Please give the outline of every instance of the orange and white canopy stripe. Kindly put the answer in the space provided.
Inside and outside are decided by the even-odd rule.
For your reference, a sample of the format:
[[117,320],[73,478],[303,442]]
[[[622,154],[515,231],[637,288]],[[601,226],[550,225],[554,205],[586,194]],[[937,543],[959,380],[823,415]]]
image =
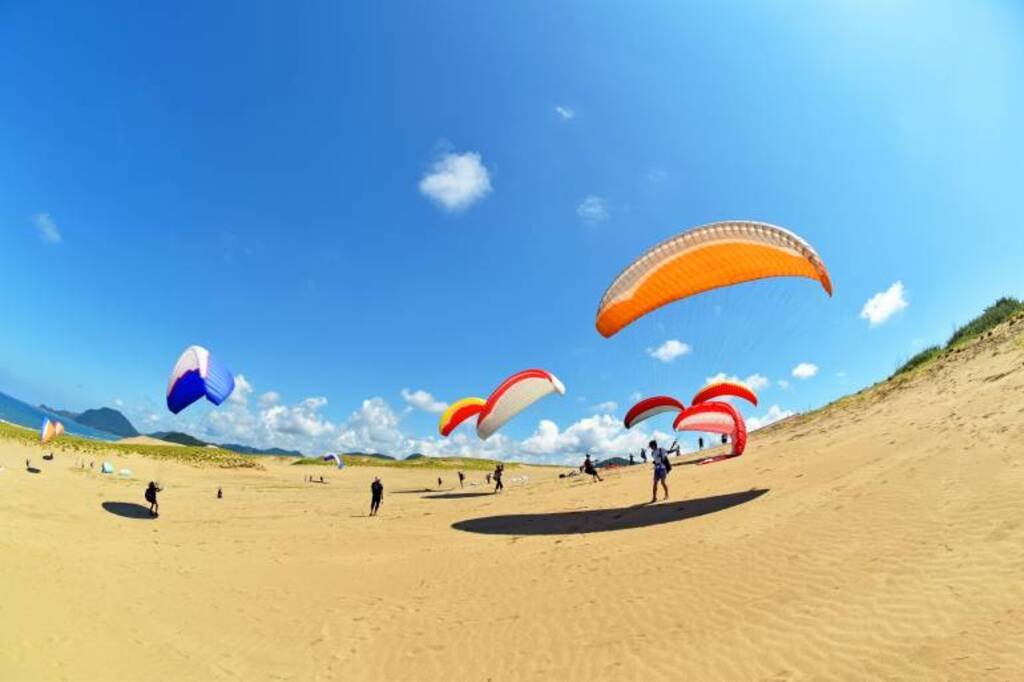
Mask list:
[[597,312],[596,327],[603,336],[610,337],[638,318],[668,303],[714,289],[764,278],[784,276],[808,277],[819,282],[831,297],[832,285],[824,263],[810,244],[786,229],[765,223],[750,221],[726,221],[713,223],[688,230],[653,247],[626,268],[614,281],[603,296]]

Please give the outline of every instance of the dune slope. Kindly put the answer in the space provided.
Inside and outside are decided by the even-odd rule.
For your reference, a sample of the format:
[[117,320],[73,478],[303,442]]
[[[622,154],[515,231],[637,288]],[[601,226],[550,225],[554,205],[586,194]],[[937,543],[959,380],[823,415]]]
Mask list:
[[[1024,679],[1024,322],[1018,319],[918,370],[752,436],[747,456],[711,466],[676,466],[670,478],[673,501],[647,507],[650,471],[644,466],[608,471],[605,483],[559,479],[552,469],[522,467],[502,496],[487,495],[482,484],[456,491],[453,472],[360,468],[328,473],[328,484],[305,484],[306,469],[269,461],[265,470],[218,470],[124,455],[116,464],[133,467],[135,480],[113,479],[75,468],[70,454],[26,474],[21,460],[40,453],[24,443],[0,442],[0,557],[0,679],[495,679]],[[160,519],[136,518],[144,483],[152,477],[165,482]],[[383,476],[387,492],[381,517],[365,518],[372,476]],[[445,489],[428,492],[441,474]]]

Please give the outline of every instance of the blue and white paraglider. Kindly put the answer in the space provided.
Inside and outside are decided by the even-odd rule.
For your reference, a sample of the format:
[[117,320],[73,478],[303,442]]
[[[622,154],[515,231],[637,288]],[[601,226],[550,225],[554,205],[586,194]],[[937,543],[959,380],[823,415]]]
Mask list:
[[230,371],[212,356],[208,350],[200,346],[190,346],[182,353],[171,374],[166,396],[167,406],[170,411],[176,414],[203,397],[218,406],[230,396],[235,386],[234,378]]
[[337,464],[337,469],[344,469],[345,465],[342,457],[335,453],[329,453],[323,456],[323,461],[329,461],[334,460]]

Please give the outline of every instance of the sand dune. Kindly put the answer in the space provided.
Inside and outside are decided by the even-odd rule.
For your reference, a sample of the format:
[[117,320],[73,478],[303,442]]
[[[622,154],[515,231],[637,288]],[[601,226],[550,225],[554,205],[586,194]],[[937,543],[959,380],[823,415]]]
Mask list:
[[124,444],[145,445],[176,446],[179,447],[183,447],[181,444],[162,440],[148,436],[139,435],[141,436],[128,437],[120,439],[116,442]]
[[[42,464],[34,476],[20,468],[31,447],[0,443],[0,518],[0,679],[454,680],[513,679],[1024,679],[1024,325],[1019,321],[925,369],[752,436],[746,456],[711,466],[676,466],[670,478],[673,501],[647,507],[650,471],[641,466],[609,472],[606,483],[559,479],[551,468],[525,469],[530,481],[498,496],[453,490],[454,474],[444,471],[445,490],[433,491],[437,472],[360,468],[329,472],[327,485],[303,484],[304,469],[268,459],[265,471],[207,469],[137,457],[116,461],[136,472],[130,481],[75,469],[72,454]],[[163,480],[162,517],[155,521],[138,514],[144,482]],[[366,518],[369,481],[380,474],[388,487],[382,517]]]

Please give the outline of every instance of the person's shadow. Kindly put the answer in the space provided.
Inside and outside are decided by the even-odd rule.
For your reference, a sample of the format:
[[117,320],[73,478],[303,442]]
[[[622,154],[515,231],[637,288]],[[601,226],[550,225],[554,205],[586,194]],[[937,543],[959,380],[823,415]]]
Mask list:
[[41,470],[35,467],[28,466],[26,469],[27,472],[33,474],[37,474],[41,473]]
[[136,503],[122,502],[112,502],[108,501],[102,503],[103,509],[112,514],[126,518],[139,519],[151,519],[156,518],[152,516],[148,507]]
[[453,492],[449,493],[437,494],[423,496],[423,499],[459,499],[480,497],[493,495],[493,492]]
[[499,535],[558,535],[601,532],[631,529],[676,522],[717,512],[751,501],[766,493],[768,489],[752,489],[747,491],[731,493],[701,498],[619,508],[532,514],[501,515],[465,520],[451,524],[454,529],[475,533]]

